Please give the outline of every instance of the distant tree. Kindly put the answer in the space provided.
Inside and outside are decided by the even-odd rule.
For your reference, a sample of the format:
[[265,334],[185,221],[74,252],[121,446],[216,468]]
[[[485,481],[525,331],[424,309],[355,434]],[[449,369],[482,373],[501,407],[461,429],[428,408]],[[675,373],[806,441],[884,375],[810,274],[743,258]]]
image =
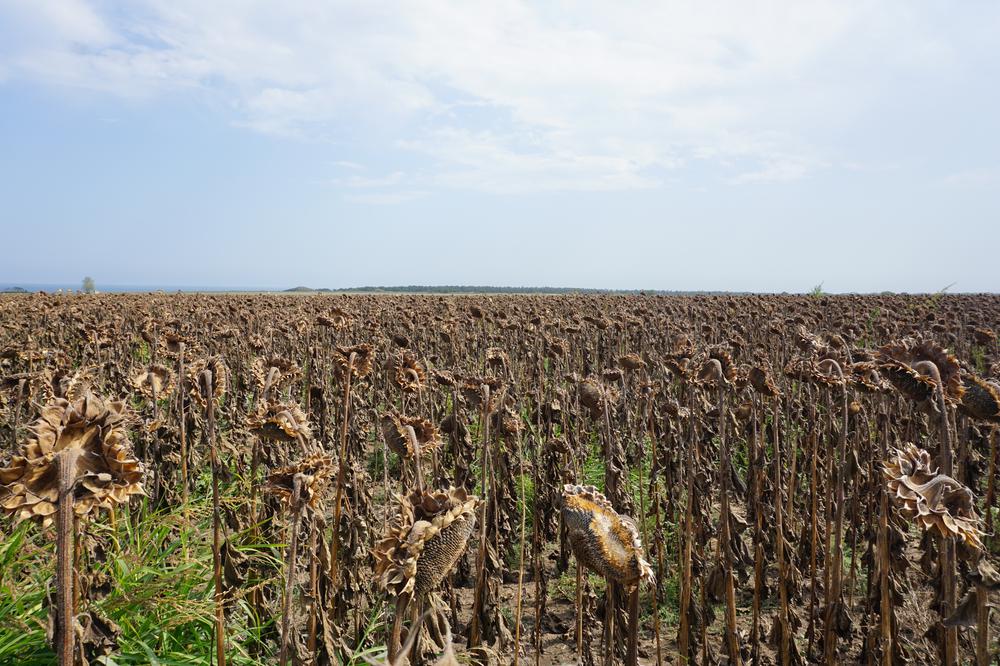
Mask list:
[[92,277],[88,276],[82,280],[82,289],[84,293],[91,294],[95,293],[96,290],[95,283]]

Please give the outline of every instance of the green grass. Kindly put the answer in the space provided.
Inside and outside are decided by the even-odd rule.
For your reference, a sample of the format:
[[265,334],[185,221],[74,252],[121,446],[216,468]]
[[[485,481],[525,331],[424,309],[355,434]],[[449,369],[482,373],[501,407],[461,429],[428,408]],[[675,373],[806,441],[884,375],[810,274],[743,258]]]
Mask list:
[[[106,515],[88,525],[88,532],[106,548],[105,560],[89,562],[85,552],[81,552],[84,569],[107,577],[109,594],[89,605],[121,627],[118,651],[103,664],[209,665],[214,659],[214,589],[212,581],[211,504],[203,494],[184,507],[161,512],[148,512],[145,500],[117,513],[114,529]],[[55,656],[45,639],[48,616],[44,595],[53,583],[55,559],[53,532],[25,522],[13,529],[9,521],[2,522],[0,530],[11,530],[0,542],[0,663],[40,666],[54,664]],[[274,663],[274,641],[263,637],[273,635],[270,617],[260,622],[243,601],[238,598],[227,620],[227,654],[229,663],[239,666],[261,666]],[[284,544],[252,543],[249,533],[230,533],[231,542],[246,555],[272,565],[268,570],[279,573]],[[239,480],[227,488],[222,501],[227,504],[243,502]]]

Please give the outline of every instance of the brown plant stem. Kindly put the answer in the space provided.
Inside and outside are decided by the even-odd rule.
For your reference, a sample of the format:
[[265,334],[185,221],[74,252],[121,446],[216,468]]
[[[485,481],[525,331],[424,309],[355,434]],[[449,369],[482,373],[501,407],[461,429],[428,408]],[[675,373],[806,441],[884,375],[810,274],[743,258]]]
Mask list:
[[490,458],[488,454],[489,446],[489,418],[490,386],[482,383],[481,388],[482,405],[480,419],[482,437],[481,466],[483,497],[481,523],[478,548],[476,560],[476,588],[472,610],[472,616],[467,644],[470,649],[478,646],[482,643],[481,628],[481,618],[486,582],[485,566],[486,562],[487,538],[487,528],[490,503],[494,501],[492,489],[488,487],[491,476],[489,464]]
[[301,474],[294,474],[289,523],[290,540],[285,567],[285,582],[282,603],[282,610],[279,661],[280,666],[285,666],[288,662],[288,649],[290,641],[290,629],[291,601],[293,593],[298,544],[298,530],[301,513],[301,496],[302,478]]
[[737,621],[731,548],[729,491],[730,471],[730,456],[726,428],[726,389],[721,385],[719,391],[721,467],[721,514],[720,518],[721,526],[720,535],[725,583],[726,616],[725,635],[728,647],[730,664],[734,666],[741,666],[742,662],[737,633]]
[[181,469],[181,482],[182,504],[187,505],[189,497],[188,482],[188,457],[186,431],[186,415],[184,405],[184,393],[183,389],[184,373],[184,357],[185,343],[179,343],[178,362],[178,380],[181,390],[178,390],[178,405],[179,419],[178,430],[180,443]]
[[226,666],[225,649],[225,624],[221,553],[222,546],[219,477],[220,462],[215,439],[215,404],[213,396],[213,373],[207,369],[202,371],[199,378],[200,386],[206,401],[206,434],[210,448],[212,481],[213,519],[213,574],[215,593],[215,631],[217,660],[218,666]]
[[[826,612],[824,632],[824,659],[827,664],[836,663],[836,654],[837,636],[836,627],[838,612],[842,602],[842,576],[843,562],[842,535],[845,505],[844,496],[844,470],[846,466],[846,442],[848,426],[848,391],[846,381],[842,386],[842,426],[833,463],[835,520],[834,525],[834,544],[832,556],[832,577]],[[835,361],[830,361],[843,383],[844,377],[841,368]]]
[[57,653],[60,666],[73,666],[75,662],[74,646],[75,632],[74,589],[74,496],[76,461],[81,451],[77,448],[63,449],[58,456],[59,500],[57,518],[57,601],[58,607],[57,642]]
[[639,618],[639,584],[637,583],[629,593],[628,604],[629,617],[628,640],[625,663],[626,666],[637,666],[638,660],[638,640]]
[[340,435],[337,481],[337,489],[334,508],[331,544],[329,576],[331,585],[336,589],[338,581],[338,559],[340,539],[339,535],[341,512],[344,492],[346,468],[346,457],[348,425],[353,368],[356,357],[356,352],[350,352],[347,367],[344,373],[345,378],[342,399],[342,419]]
[[[953,476],[953,463],[951,429],[947,404],[945,400],[943,386],[939,370],[932,361],[922,361],[914,364],[914,369],[928,372],[935,383],[935,395],[941,420],[940,425],[939,459],[940,473],[949,476]],[[941,617],[947,617],[951,615],[955,607],[955,546],[953,538],[942,537],[939,556],[941,595],[942,602]],[[943,666],[956,666],[959,660],[957,627],[944,627],[944,639],[943,643],[944,653]]]
[[787,573],[785,561],[782,498],[782,466],[781,443],[779,424],[780,413],[778,397],[775,396],[773,406],[774,470],[775,524],[778,576],[779,602],[778,621],[780,625],[779,654],[780,664],[790,664],[790,635],[788,585]]

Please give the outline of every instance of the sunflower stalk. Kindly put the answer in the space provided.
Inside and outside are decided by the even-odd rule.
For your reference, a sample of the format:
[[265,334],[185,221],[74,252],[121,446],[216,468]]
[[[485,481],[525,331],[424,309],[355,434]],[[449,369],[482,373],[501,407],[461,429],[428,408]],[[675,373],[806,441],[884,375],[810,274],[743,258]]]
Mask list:
[[225,644],[225,628],[224,597],[221,554],[222,548],[221,514],[219,480],[221,463],[216,444],[215,421],[215,402],[212,370],[206,368],[199,374],[199,384],[206,403],[206,435],[210,449],[212,482],[213,526],[213,575],[215,591],[215,635],[217,662],[220,666],[226,666]]
[[289,522],[289,544],[285,566],[285,581],[282,602],[281,633],[279,659],[279,666],[285,666],[288,662],[288,655],[291,638],[290,624],[291,606],[294,588],[298,543],[298,534],[303,505],[301,499],[303,478],[301,473],[296,473],[293,478]]
[[836,361],[830,360],[831,364],[841,381],[842,392],[842,424],[836,452],[833,463],[835,520],[834,525],[834,544],[832,558],[832,577],[826,612],[823,643],[825,664],[835,663],[837,642],[837,620],[842,604],[842,577],[843,562],[842,535],[845,505],[844,496],[844,473],[846,469],[846,442],[848,427],[848,390],[841,367]]
[[480,388],[482,404],[480,416],[480,422],[482,434],[481,466],[483,498],[479,540],[476,561],[476,588],[472,610],[472,617],[469,631],[468,648],[478,647],[482,643],[481,626],[481,618],[484,601],[485,573],[486,561],[488,516],[490,515],[489,506],[495,499],[495,493],[492,487],[488,487],[491,477],[490,473],[489,438],[489,407],[491,396],[491,390],[489,384],[482,384]]
[[332,531],[329,576],[332,585],[336,587],[338,580],[338,560],[340,539],[339,535],[342,506],[345,484],[348,424],[351,399],[352,379],[357,353],[353,351],[348,356],[346,368],[343,374],[344,378],[344,384],[342,398],[342,417],[340,437],[338,463],[337,488],[334,507]]
[[57,626],[58,656],[60,666],[71,666],[75,665],[74,642],[75,637],[74,584],[74,539],[75,535],[74,492],[76,481],[75,475],[77,459],[82,452],[79,448],[69,448],[63,450],[58,456],[59,499],[57,517],[57,586],[58,622]]

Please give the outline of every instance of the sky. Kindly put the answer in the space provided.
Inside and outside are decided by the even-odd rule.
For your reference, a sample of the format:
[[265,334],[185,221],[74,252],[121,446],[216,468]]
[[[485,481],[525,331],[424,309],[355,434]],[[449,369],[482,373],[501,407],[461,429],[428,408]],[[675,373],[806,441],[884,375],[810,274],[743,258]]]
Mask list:
[[88,274],[100,284],[286,287],[439,284],[801,292],[822,284],[825,291],[1000,292],[1000,2],[907,0],[735,2],[320,1],[152,0],[0,0],[0,283],[75,283]]

